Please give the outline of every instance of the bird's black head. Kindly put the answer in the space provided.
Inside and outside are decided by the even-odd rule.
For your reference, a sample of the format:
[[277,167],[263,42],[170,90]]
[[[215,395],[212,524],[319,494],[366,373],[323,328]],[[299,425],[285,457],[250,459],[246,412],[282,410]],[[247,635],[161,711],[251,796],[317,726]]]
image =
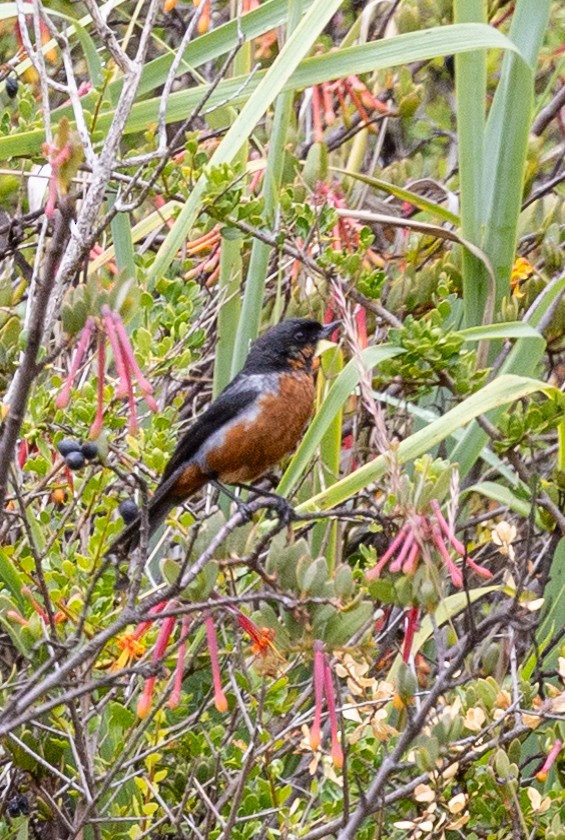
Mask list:
[[338,326],[337,322],[324,326],[315,320],[304,318],[290,318],[267,330],[264,335],[254,342],[249,353],[244,369],[246,373],[257,373],[293,369],[311,369],[317,344],[320,339],[327,338]]

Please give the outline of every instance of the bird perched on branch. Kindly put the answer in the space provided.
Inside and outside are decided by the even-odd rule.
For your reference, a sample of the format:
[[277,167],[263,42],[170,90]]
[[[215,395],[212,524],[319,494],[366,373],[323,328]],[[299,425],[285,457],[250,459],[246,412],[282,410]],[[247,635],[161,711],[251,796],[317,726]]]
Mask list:
[[[171,509],[191,496],[209,482],[237,485],[253,482],[279,461],[296,446],[312,413],[315,390],[314,381],[314,360],[318,342],[332,334],[340,322],[323,326],[315,320],[292,317],[271,328],[253,343],[243,368],[210,406],[190,427],[180,439],[148,507],[148,536],[152,535]],[[110,548],[108,553],[123,554],[137,546],[140,538],[141,518],[139,514],[124,530]]]

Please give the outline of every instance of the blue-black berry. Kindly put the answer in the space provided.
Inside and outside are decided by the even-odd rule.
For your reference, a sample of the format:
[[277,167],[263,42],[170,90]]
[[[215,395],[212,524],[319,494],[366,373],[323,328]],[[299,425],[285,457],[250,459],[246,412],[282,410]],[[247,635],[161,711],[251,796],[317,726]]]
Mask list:
[[120,503],[118,509],[120,514],[124,520],[125,524],[129,524],[135,520],[139,514],[139,509],[135,502],[131,499],[126,499]]
[[72,452],[81,452],[81,444],[77,441],[73,439],[69,439],[65,438],[57,444],[57,448],[61,455],[66,458],[67,455]]
[[92,441],[87,441],[81,444],[80,449],[82,453],[87,460],[92,460],[98,457],[99,452],[98,447],[96,443]]
[[12,818],[16,818],[20,816],[27,816],[30,812],[30,807],[26,794],[17,794],[8,801],[6,808],[7,814]]
[[69,451],[65,457],[65,461],[70,470],[78,470],[85,466],[85,458],[83,454],[80,450]]
[[19,84],[17,76],[9,76],[6,80],[5,85],[5,89],[7,94],[9,98],[13,99],[17,95],[18,91]]

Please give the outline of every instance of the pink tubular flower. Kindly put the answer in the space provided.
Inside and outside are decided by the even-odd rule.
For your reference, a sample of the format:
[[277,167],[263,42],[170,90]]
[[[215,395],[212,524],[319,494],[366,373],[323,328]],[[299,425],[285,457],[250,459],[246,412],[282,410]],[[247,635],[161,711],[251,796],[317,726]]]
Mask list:
[[452,546],[461,556],[465,556],[465,547],[456,537],[452,529],[442,514],[439,503],[435,499],[431,501],[431,506],[441,530]]
[[124,360],[127,364],[137,380],[146,402],[152,411],[157,411],[157,405],[155,401],[152,397],[153,387],[144,376],[136,360],[129,338],[122,321],[118,313],[114,312],[112,314],[116,331],[124,356]]
[[320,88],[318,85],[314,85],[312,89],[312,115],[314,130],[314,138],[315,142],[323,142],[322,108],[322,98]]
[[128,396],[132,384],[129,382],[120,344],[116,330],[112,312],[108,306],[104,305],[101,310],[107,337],[108,337],[114,356],[114,362],[118,376],[119,384],[116,393],[116,397],[123,397]]
[[314,649],[313,680],[315,704],[313,725],[310,730],[310,745],[313,750],[319,749],[321,741],[321,716],[325,683],[325,660],[324,647],[322,641],[314,640]]
[[105,359],[105,345],[103,336],[99,333],[97,349],[98,357],[98,370],[97,393],[97,403],[95,419],[90,428],[90,434],[91,438],[96,439],[102,433],[103,427],[103,409],[104,387]]
[[138,639],[142,637],[150,626],[154,623],[155,617],[169,605],[169,601],[161,601],[149,610],[150,618],[138,624],[133,634],[135,639]]
[[461,572],[455,564],[450,555],[444,543],[440,532],[437,526],[432,526],[431,531],[432,540],[444,561],[454,586],[461,588],[463,581],[463,577]]
[[317,750],[321,743],[321,717],[323,700],[325,694],[331,737],[331,754],[334,765],[338,769],[343,766],[344,759],[343,752],[339,739],[335,695],[331,668],[327,656],[324,651],[323,641],[314,640],[314,654],[313,677],[315,702],[314,719],[310,732],[310,745],[313,750]]
[[157,677],[153,676],[145,680],[143,691],[139,699],[137,706],[137,714],[140,719],[143,719],[147,717],[151,708],[153,700],[154,689]]
[[155,412],[159,409],[152,395],[153,389],[151,385],[143,374],[136,359],[126,330],[119,314],[113,311],[106,304],[101,307],[101,321],[97,321],[90,315],[81,333],[69,373],[56,399],[55,404],[57,408],[65,408],[69,401],[71,388],[89,345],[93,332],[97,330],[98,375],[96,415],[90,430],[91,439],[97,437],[102,433],[104,412],[103,401],[106,356],[105,341],[107,337],[112,348],[118,380],[116,396],[121,398],[127,397],[129,408],[128,428],[133,434],[139,427],[133,385],[133,379],[137,380],[144,398],[150,410]]
[[410,531],[410,524],[405,524],[393,540],[384,554],[375,567],[367,572],[366,576],[369,581],[376,579],[380,574],[382,570],[400,545],[402,545]]
[[[159,664],[163,661],[169,641],[174,629],[177,620],[175,616],[167,616],[163,620],[152,655],[152,664],[155,665]],[[137,709],[137,713],[140,718],[146,717],[150,710],[156,681],[156,677],[153,676],[146,679],[143,691],[138,703]]]
[[556,740],[547,756],[543,765],[536,773],[536,779],[540,782],[545,782],[549,773],[563,746],[562,740]]
[[407,663],[410,659],[410,655],[414,638],[418,625],[420,612],[418,607],[413,606],[405,612],[406,626],[402,654],[403,661]]
[[404,560],[409,556],[417,537],[416,536],[413,530],[408,530],[396,558],[391,563],[389,568],[391,572],[399,572],[403,567]]
[[491,571],[473,561],[467,554],[464,545],[457,538],[442,513],[438,502],[434,500],[430,503],[434,515],[413,514],[400,530],[376,565],[366,573],[367,581],[377,579],[385,567],[390,561],[389,570],[394,573],[415,574],[423,547],[427,544],[432,546],[439,554],[443,561],[454,586],[461,588],[463,584],[463,575],[461,570],[455,563],[448,550],[448,545],[461,556],[468,567],[482,577],[489,579],[493,576]]
[[182,682],[184,670],[184,662],[187,644],[186,643],[191,622],[189,616],[185,615],[182,620],[181,629],[181,633],[174,679],[173,689],[168,702],[169,708],[174,709],[179,705],[182,688]]
[[325,657],[324,666],[324,685],[330,725],[331,741],[331,753],[334,766],[339,769],[343,767],[344,758],[342,748],[339,740],[336,709],[332,672],[327,657]]
[[64,408],[69,404],[71,387],[77,374],[91,339],[92,334],[95,327],[95,321],[93,317],[88,317],[82,332],[71,364],[71,368],[62,388],[55,401],[56,407],[60,409]]
[[222,688],[218,652],[218,647],[216,631],[212,616],[209,612],[204,619],[205,623],[208,646],[210,654],[212,673],[214,688],[214,700],[216,708],[220,713],[225,713],[228,708],[228,702]]

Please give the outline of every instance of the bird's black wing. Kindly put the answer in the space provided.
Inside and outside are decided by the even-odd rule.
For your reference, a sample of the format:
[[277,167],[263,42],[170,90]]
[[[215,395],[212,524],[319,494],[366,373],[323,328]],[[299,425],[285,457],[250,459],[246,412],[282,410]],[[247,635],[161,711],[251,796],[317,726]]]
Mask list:
[[259,395],[257,389],[251,386],[246,377],[238,376],[231,382],[203,414],[199,416],[180,439],[162,475],[161,483],[165,483],[180,467],[190,461],[209,437],[236,417],[252,404]]
[[[177,471],[182,471],[182,467],[195,456],[198,450],[212,434],[234,419],[255,401],[258,395],[257,389],[252,387],[246,377],[240,375],[233,380],[211,405],[189,428],[182,437],[165,469],[158,487],[149,502],[148,513],[148,533],[150,537],[176,502],[170,496],[170,491],[178,478]],[[125,554],[139,543],[141,517],[139,516],[127,526],[110,546],[107,554]]]

